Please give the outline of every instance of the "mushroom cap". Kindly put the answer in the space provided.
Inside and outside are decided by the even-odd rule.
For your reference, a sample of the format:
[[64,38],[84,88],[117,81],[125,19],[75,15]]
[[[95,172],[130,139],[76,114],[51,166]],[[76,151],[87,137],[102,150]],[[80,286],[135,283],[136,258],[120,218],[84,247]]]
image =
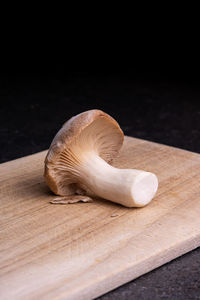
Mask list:
[[45,169],[44,176],[47,184],[54,193],[58,195],[65,195],[74,194],[81,185],[81,166],[87,156],[87,160],[91,152],[94,152],[107,162],[111,162],[113,158],[117,155],[123,143],[124,135],[119,125],[112,117],[100,110],[93,109],[79,114],[66,121],[54,138],[51,144],[45,160]]

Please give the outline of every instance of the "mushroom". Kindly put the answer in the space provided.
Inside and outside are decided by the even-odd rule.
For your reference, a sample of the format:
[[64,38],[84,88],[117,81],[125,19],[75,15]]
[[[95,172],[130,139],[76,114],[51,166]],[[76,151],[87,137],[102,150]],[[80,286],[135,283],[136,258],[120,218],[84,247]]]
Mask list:
[[66,122],[58,132],[51,143],[50,148],[45,159],[45,169],[44,176],[47,184],[56,195],[65,196],[69,199],[68,195],[81,195],[96,196],[118,203],[127,207],[140,207],[149,203],[157,192],[158,182],[156,175],[152,173],[140,170],[130,169],[119,169],[114,167],[109,164],[118,153],[123,143],[124,135],[118,123],[112,117],[100,110],[94,110],[84,112],[73,117]]

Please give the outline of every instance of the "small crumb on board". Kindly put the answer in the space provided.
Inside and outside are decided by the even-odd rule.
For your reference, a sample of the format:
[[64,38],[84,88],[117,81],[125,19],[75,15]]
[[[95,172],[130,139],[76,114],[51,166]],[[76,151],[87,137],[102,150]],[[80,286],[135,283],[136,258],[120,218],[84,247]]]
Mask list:
[[114,213],[109,217],[117,217],[119,215],[115,213]]

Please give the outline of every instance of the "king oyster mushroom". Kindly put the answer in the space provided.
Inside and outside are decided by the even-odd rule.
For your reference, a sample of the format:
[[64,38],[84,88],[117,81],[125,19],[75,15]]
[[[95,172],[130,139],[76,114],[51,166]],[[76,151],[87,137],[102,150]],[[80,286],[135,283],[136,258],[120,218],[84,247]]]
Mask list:
[[[100,110],[89,110],[73,117],[65,123],[56,135],[52,142],[45,160],[45,169],[44,176],[47,184],[56,195],[64,196],[68,199],[72,198],[71,202],[66,199],[66,203],[78,202],[82,199],[74,195],[74,202],[72,195],[79,194],[95,195],[100,197],[123,205],[127,207],[140,207],[149,203],[157,192],[158,182],[156,175],[152,173],[133,169],[119,169],[114,167],[109,164],[119,151],[123,143],[124,135],[118,124],[112,117]],[[60,203],[64,203],[66,198],[62,198],[65,200],[61,199]],[[59,198],[58,197],[54,203],[59,203]],[[86,197],[84,202],[91,198]]]

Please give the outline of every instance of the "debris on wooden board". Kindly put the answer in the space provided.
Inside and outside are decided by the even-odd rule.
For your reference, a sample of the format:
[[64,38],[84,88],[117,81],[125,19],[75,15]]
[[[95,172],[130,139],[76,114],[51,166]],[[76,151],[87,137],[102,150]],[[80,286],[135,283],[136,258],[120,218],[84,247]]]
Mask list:
[[61,196],[57,197],[50,201],[50,203],[55,204],[72,204],[80,202],[85,202],[85,203],[89,202],[93,202],[93,199],[90,197],[83,195],[70,195],[68,196]]
[[114,213],[109,217],[117,217],[119,215],[115,213]]

